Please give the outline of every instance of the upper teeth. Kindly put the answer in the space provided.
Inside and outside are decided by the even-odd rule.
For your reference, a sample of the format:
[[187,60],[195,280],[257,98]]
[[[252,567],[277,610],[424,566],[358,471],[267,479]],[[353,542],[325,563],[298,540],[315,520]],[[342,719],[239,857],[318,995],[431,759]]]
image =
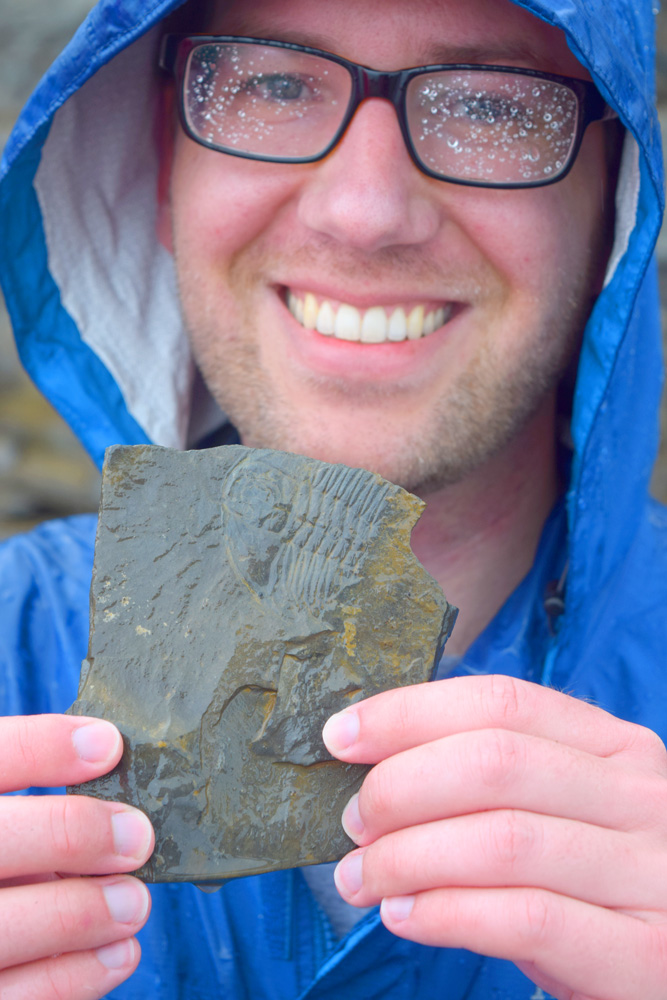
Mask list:
[[290,312],[306,329],[315,330],[324,335],[332,335],[338,339],[368,343],[399,342],[407,339],[415,340],[431,333],[445,324],[451,317],[453,306],[441,307],[427,311],[423,304],[409,309],[397,306],[390,313],[383,307],[377,306],[362,310],[348,304],[333,304],[327,300],[318,301],[313,293],[306,293],[303,298],[290,291],[287,295],[287,304]]

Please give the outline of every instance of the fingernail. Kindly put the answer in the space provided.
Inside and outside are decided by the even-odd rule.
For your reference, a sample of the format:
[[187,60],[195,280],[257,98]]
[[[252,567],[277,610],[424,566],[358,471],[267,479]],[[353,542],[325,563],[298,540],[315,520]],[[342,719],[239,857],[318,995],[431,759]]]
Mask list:
[[121,738],[120,734],[113,724],[103,721],[99,721],[76,728],[72,733],[72,741],[79,757],[86,762],[101,763],[111,759],[117,752]]
[[340,893],[345,897],[354,896],[359,892],[363,884],[363,853],[358,853],[347,856],[341,860],[334,871],[334,877],[335,883]]
[[128,939],[96,949],[96,955],[99,961],[108,969],[119,969],[131,964],[134,959],[135,950],[135,945],[133,939]]
[[132,809],[114,814],[111,819],[115,853],[122,856],[143,861],[148,851],[152,837],[152,829],[149,819],[138,810]]
[[359,796],[357,792],[350,800],[343,811],[342,818],[342,826],[349,838],[356,842],[364,833],[365,827],[360,815],[359,808]]
[[149,897],[147,889],[140,882],[127,880],[109,885],[103,886],[103,892],[110,915],[113,920],[120,923],[132,923],[141,921],[145,918],[149,904]]
[[325,744],[332,754],[346,750],[356,742],[358,738],[360,725],[358,713],[354,711],[346,710],[332,716],[325,724],[322,735]]
[[390,922],[395,923],[401,922],[407,919],[413,910],[415,899],[414,895],[408,896],[388,897],[382,900],[381,904],[380,911],[382,917],[386,916]]

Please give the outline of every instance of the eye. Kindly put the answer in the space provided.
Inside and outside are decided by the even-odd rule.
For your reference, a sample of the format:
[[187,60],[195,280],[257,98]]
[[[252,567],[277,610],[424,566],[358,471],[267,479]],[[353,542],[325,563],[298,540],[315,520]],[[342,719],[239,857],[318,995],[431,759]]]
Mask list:
[[494,123],[498,121],[508,122],[514,120],[523,119],[526,114],[526,109],[521,103],[501,96],[490,94],[484,94],[459,100],[452,108],[453,117],[465,117],[472,121]]
[[249,79],[242,88],[245,92],[269,101],[287,102],[307,99],[313,94],[303,78],[294,74],[280,73],[272,74],[260,74]]

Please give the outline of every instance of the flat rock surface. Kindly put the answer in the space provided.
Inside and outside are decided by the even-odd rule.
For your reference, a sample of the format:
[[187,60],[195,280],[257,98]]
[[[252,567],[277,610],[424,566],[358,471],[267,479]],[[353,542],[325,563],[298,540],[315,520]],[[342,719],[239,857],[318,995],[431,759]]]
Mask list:
[[90,647],[73,713],[106,717],[118,725],[125,739],[124,759],[112,774],[71,791],[132,803],[146,811],[156,827],[156,851],[139,875],[149,881],[206,881],[337,859],[352,847],[339,824],[344,805],[360,785],[367,768],[334,761],[321,742],[322,725],[333,712],[384,689],[428,680],[457,614],[410,550],[410,534],[424,504],[374,474],[277,452],[231,447],[184,453],[156,447],[110,448],[105,465],[92,590]]

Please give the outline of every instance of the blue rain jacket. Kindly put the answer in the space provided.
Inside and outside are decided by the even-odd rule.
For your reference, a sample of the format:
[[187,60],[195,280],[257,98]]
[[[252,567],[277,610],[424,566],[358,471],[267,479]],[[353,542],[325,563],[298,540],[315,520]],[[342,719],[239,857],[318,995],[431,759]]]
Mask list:
[[[557,686],[667,736],[667,514],[648,498],[647,486],[657,446],[661,361],[656,269],[651,257],[663,209],[661,152],[653,89],[653,16],[650,0],[524,0],[522,6],[564,31],[572,49],[627,128],[617,200],[616,238],[605,285],[587,325],[581,354],[572,423],[573,446],[569,490],[546,525],[534,567],[463,660],[461,672],[503,672]],[[99,464],[107,444],[151,441],[179,448],[199,441],[224,419],[198,382],[180,325],[171,260],[154,239],[156,155],[150,137],[155,83],[150,72],[159,21],[178,4],[173,0],[101,0],[30,99],[5,149],[0,171],[0,275],[23,363],[41,390],[69,422]],[[373,911],[339,943],[298,870],[233,881],[213,896],[189,886],[155,886],[152,918],[141,935],[144,954],[138,973],[111,995],[119,1000],[257,1000],[445,997],[449,1000],[524,1000],[542,996],[513,965],[463,952],[419,946],[390,936]],[[46,524],[0,548],[0,713],[62,712],[75,698],[79,667],[87,646],[88,598],[95,525],[91,516]],[[559,578],[568,563],[565,610],[551,636],[542,601],[549,581]]]

